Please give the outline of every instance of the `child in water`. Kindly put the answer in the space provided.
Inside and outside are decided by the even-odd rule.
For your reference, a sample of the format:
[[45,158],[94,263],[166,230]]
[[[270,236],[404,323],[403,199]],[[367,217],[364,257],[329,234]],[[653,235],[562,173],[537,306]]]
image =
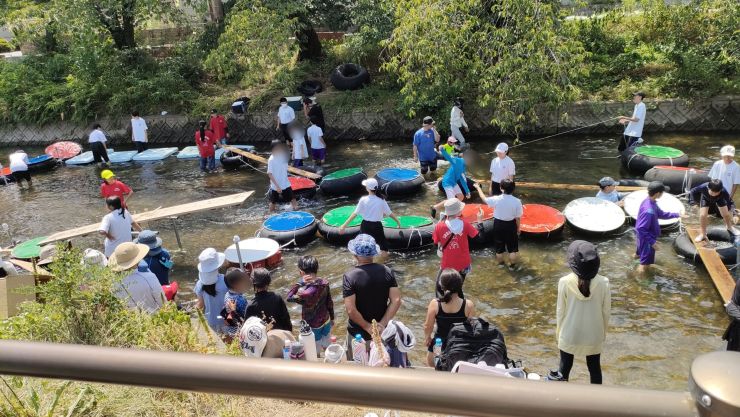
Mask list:
[[596,198],[612,202],[616,204],[621,207],[625,206],[624,205],[624,201],[622,201],[623,196],[616,190],[617,185],[619,185],[619,182],[610,177],[603,177],[599,182],[600,191],[596,194]]
[[659,181],[654,181],[649,184],[648,189],[648,197],[641,203],[636,221],[635,227],[637,246],[635,257],[639,258],[640,264],[638,268],[638,272],[642,273],[646,271],[647,267],[655,263],[656,244],[661,232],[659,223],[659,219],[668,219],[677,218],[684,215],[681,213],[670,213],[662,211],[657,205],[657,201],[663,194],[665,190],[665,185]]

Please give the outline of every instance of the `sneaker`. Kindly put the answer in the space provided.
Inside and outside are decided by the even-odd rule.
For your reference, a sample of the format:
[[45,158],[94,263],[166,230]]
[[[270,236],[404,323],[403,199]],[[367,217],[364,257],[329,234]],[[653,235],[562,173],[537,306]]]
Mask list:
[[547,381],[563,382],[567,382],[567,381],[559,371],[556,371],[550,370],[548,374],[544,379]]
[[695,237],[694,242],[698,243],[703,241],[706,238],[705,235],[701,234]]

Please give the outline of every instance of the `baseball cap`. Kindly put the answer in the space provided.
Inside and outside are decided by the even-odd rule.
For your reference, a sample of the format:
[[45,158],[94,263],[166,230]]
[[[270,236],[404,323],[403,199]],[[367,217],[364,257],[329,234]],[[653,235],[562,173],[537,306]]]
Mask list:
[[262,357],[266,345],[268,340],[268,332],[266,322],[255,316],[248,318],[240,330],[238,337],[240,346],[245,356],[250,357]]
[[449,136],[447,140],[449,142],[456,143],[459,141],[453,136]]
[[602,187],[614,186],[619,185],[619,182],[615,180],[611,177],[604,177],[599,180],[599,185]]
[[507,144],[502,142],[498,144],[495,150],[495,152],[508,152],[509,148]]
[[110,170],[106,170],[108,169],[101,171],[101,178],[105,180],[115,177],[115,174]]
[[377,256],[380,252],[380,247],[376,243],[375,239],[371,236],[366,234],[359,234],[356,238],[349,241],[348,244],[348,250],[354,255],[361,257],[373,257]]
[[727,156],[734,157],[735,155],[735,147],[731,145],[726,145],[721,148],[720,153],[722,157]]
[[378,181],[374,178],[370,178],[362,181],[362,185],[367,189],[373,191],[377,189],[378,185]]
[[432,117],[430,116],[425,116],[423,120],[423,124],[428,125],[434,123],[434,121]]
[[654,181],[649,183],[648,187],[648,191],[649,195],[653,195],[662,192],[664,192],[666,189],[665,185],[662,182],[658,181]]

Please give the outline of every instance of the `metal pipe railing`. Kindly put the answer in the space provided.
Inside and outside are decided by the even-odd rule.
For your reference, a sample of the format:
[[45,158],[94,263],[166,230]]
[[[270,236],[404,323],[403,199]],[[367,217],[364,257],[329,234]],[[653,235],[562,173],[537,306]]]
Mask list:
[[0,374],[75,380],[212,393],[268,397],[290,400],[314,401],[471,416],[497,416],[526,417],[546,415],[550,417],[651,417],[659,416],[694,417],[698,415],[695,404],[688,392],[666,392],[615,387],[546,382],[414,370],[333,365],[308,362],[207,355],[12,341],[0,341]]

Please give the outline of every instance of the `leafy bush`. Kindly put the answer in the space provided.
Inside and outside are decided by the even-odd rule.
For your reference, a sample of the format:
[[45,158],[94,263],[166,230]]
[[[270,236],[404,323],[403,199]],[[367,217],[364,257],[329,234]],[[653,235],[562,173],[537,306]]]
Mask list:
[[5,39],[4,38],[0,38],[0,53],[11,52],[15,50],[15,47],[9,42]]

